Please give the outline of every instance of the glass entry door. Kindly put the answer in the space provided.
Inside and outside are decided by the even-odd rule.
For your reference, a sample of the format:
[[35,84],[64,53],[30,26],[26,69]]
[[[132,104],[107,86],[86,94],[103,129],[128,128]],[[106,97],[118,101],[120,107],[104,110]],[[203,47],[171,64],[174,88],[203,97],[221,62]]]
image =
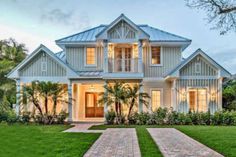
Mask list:
[[102,104],[98,104],[98,93],[92,92],[86,92],[85,95],[85,111],[86,117],[104,117],[104,106]]
[[132,54],[132,48],[127,47],[123,48],[117,47],[115,49],[114,62],[114,66],[115,72],[130,72],[131,70]]
[[188,94],[189,96],[189,108],[191,111],[202,112],[206,112],[208,110],[207,105],[207,90],[204,88],[192,88],[194,89],[190,89]]

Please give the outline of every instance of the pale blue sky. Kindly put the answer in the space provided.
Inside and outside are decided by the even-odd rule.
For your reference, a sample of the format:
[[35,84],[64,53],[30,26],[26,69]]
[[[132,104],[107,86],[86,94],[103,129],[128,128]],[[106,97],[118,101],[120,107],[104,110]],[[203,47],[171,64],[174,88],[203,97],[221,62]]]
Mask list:
[[192,44],[184,51],[183,56],[186,57],[198,48],[202,49],[228,70],[233,73],[236,73],[236,33],[232,32],[223,36],[216,30],[211,30],[211,25],[208,25],[203,11],[192,10],[186,6],[184,0],[171,0],[103,0],[31,0],[0,0],[0,9],[1,13],[0,20],[0,39],[5,39],[11,37],[17,39],[17,41],[25,43],[31,53],[39,44],[43,43],[55,52],[61,49],[55,45],[55,40],[84,30],[101,24],[109,24],[122,13],[123,13],[134,22],[137,24],[146,24],[187,38],[192,39]]

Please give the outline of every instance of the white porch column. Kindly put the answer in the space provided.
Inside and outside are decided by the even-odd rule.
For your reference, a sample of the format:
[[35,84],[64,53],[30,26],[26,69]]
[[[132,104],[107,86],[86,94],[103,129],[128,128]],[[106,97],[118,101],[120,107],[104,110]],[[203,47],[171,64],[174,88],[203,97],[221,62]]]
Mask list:
[[218,96],[219,94],[218,99],[218,110],[220,110],[221,112],[222,108],[222,104],[223,106],[222,101],[222,89],[223,87],[222,86],[223,78],[219,78],[218,85],[219,91]]
[[[104,118],[106,123],[106,117],[105,117],[108,111],[107,103],[104,103]],[[106,96],[108,94],[106,89],[103,90],[105,90],[104,93]],[[104,85],[107,85],[107,82],[105,82]]]
[[68,121],[71,122],[72,120],[72,84],[70,80],[68,83],[68,114],[69,112]]
[[138,45],[138,71],[139,73],[143,73],[143,60],[142,62],[143,58],[142,60],[143,56],[142,51],[142,47],[143,45],[141,40],[139,40]]
[[[138,111],[139,113],[143,112],[143,106],[142,102],[139,101],[139,107]],[[139,93],[143,93],[143,86],[141,86],[140,90],[139,88]],[[139,83],[142,84],[143,84],[143,82]]]
[[18,78],[16,81],[16,100],[15,111],[18,116],[20,112],[20,99],[21,95],[20,91],[21,91],[20,81]]
[[176,80],[174,80],[172,86],[172,92],[171,90],[172,98],[171,103],[174,111],[178,110],[177,109],[176,95]]
[[109,72],[108,71],[108,44],[107,40],[105,40],[103,41],[104,55],[104,65],[103,63],[104,67],[103,68],[105,73]]

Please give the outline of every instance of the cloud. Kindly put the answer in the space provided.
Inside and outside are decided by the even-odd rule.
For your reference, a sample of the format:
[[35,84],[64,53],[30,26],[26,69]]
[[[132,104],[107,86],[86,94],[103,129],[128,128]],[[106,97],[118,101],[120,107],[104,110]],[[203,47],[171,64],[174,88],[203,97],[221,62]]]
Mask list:
[[89,16],[85,13],[80,13],[72,10],[68,11],[64,11],[58,8],[54,9],[51,9],[44,12],[40,17],[41,22],[45,23],[50,22],[48,23],[55,24],[60,26],[64,26],[72,30],[83,30],[89,27],[90,23]]

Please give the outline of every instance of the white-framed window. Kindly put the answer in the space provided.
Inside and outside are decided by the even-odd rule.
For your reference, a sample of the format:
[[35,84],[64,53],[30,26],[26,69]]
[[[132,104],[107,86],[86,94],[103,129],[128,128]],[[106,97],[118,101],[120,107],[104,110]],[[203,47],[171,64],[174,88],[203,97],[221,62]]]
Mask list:
[[151,111],[156,111],[160,106],[161,108],[162,100],[162,89],[157,89],[153,88],[155,89],[151,89],[151,94],[150,92],[151,98]]
[[88,66],[95,66],[96,64],[96,51],[94,47],[86,47],[85,50],[85,65]]
[[199,63],[195,63],[195,73],[197,73],[197,74],[201,73],[201,64]]
[[42,72],[46,72],[47,70],[47,62],[46,61],[42,61],[41,64],[41,70]]
[[154,66],[160,66],[162,63],[162,56],[160,55],[162,55],[161,51],[161,47],[159,46],[151,46],[151,65]]

